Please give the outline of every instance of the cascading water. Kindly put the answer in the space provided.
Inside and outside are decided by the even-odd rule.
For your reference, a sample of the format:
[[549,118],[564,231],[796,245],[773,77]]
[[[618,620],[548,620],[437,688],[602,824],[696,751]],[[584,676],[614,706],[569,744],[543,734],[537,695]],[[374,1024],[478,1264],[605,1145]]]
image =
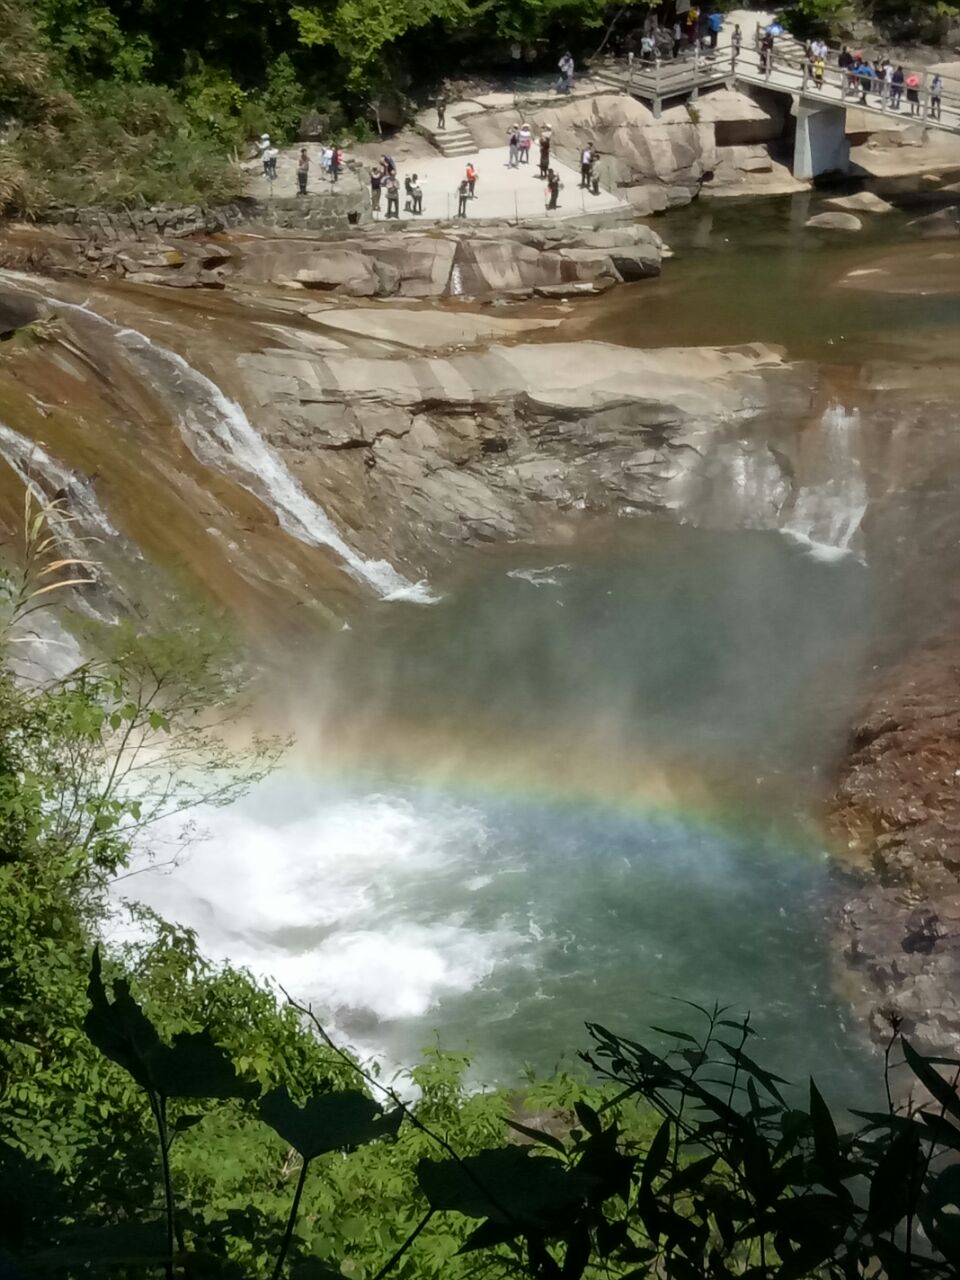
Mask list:
[[826,561],[839,559],[852,554],[851,544],[861,525],[868,503],[867,486],[859,456],[860,419],[858,410],[850,412],[835,404],[825,412],[822,419],[819,469],[826,478],[818,483],[801,486],[797,493],[789,521],[782,529],[784,536],[808,549],[811,555]]
[[[240,405],[226,396],[219,386],[177,353],[156,343],[138,330],[113,323],[88,307],[44,296],[47,305],[76,313],[110,330],[130,361],[143,371],[158,391],[175,401],[176,419],[184,441],[200,462],[237,476],[243,486],[267,503],[290,534],[304,543],[329,547],[341,558],[351,576],[371,587],[385,600],[433,603],[435,599],[424,580],[414,584],[398,573],[388,561],[364,559],[346,543],[324,510],[307,495],[278,454],[260,436]],[[2,278],[22,283],[16,273],[1,272]]]
[[[0,455],[25,486],[34,490],[48,505],[46,515],[47,523],[62,552],[67,556],[92,563],[88,576],[97,576],[92,564],[98,559],[97,544],[115,544],[120,535],[101,506],[89,482],[53,458],[38,444],[0,422]],[[79,592],[74,601],[82,611],[102,621],[116,622],[116,614],[101,601],[96,602]],[[124,544],[124,553],[141,559],[137,549]]]
[[[211,838],[171,870],[145,868],[123,890],[197,931],[206,954],[248,966],[312,1003],[341,1037],[393,1066],[411,1063],[437,1035],[445,1046],[475,1051],[480,1078],[514,1078],[520,1060],[553,1067],[559,1045],[579,1046],[583,1018],[599,1019],[629,1032],[636,1019],[664,1020],[673,994],[709,1001],[717,995],[754,1009],[762,1033],[774,1037],[780,1066],[805,1064],[807,1047],[790,1027],[819,1020],[818,1074],[843,1079],[851,1060],[819,945],[828,875],[821,851],[777,819],[740,820],[740,804],[761,809],[762,786],[788,772],[807,778],[854,677],[871,612],[868,575],[852,563],[828,567],[796,555],[771,533],[708,534],[659,527],[622,553],[569,551],[562,564],[493,560],[430,610],[403,617],[356,618],[349,636],[332,635],[273,697],[302,744],[284,770],[233,808],[199,817]],[[731,798],[727,823],[712,818],[700,794],[706,776]],[[817,700],[827,663],[830,699]]]
[[[4,424],[0,424],[0,454],[25,485],[40,490],[45,498],[52,500],[59,494],[68,505],[70,517],[75,520],[88,536],[113,538],[120,535],[99,503],[91,485],[80,476],[52,458],[39,444],[23,436]],[[74,554],[81,545],[70,524],[55,509],[50,512],[49,519],[60,542]]]

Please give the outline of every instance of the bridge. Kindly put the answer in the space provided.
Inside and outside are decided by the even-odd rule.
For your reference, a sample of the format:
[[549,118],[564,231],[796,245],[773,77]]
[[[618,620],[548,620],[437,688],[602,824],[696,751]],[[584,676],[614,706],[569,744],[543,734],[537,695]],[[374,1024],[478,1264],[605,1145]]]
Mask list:
[[797,103],[797,129],[793,172],[799,179],[810,179],[827,172],[844,171],[849,167],[849,146],[846,134],[846,107],[883,118],[947,133],[960,134],[960,80],[944,77],[938,111],[930,96],[931,74],[917,70],[919,84],[913,114],[905,92],[897,108],[880,82],[871,83],[864,102],[859,82],[852,86],[849,74],[835,66],[826,67],[822,85],[815,84],[810,65],[796,40],[777,41],[771,56],[765,60],[759,51],[744,45],[738,56],[731,48],[690,54],[674,60],[615,62],[591,69],[595,78],[618,88],[651,106],[655,118],[659,118],[664,104],[677,99],[695,100],[701,91],[718,86],[734,87],[751,86],[791,96]]

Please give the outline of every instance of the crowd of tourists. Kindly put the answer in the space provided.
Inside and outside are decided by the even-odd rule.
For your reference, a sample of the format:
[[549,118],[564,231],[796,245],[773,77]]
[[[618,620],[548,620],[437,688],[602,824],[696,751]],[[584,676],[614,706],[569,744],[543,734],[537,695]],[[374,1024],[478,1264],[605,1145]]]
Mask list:
[[[338,144],[322,145],[318,148],[318,167],[323,178],[333,183],[337,183],[344,164],[344,152]],[[267,133],[263,133],[257,143],[257,150],[262,166],[263,176],[272,184],[278,179],[278,163],[280,152]],[[311,163],[309,152],[307,146],[302,146],[297,159],[296,174],[298,196],[307,194]]]
[[[880,106],[899,112],[904,96],[911,116],[918,116],[922,113],[921,92],[921,76],[914,72],[906,73],[902,64],[894,64],[890,59],[877,57],[873,62],[860,51],[851,52],[845,45],[837,56],[837,66],[843,76],[842,85],[844,96],[855,96],[861,105],[868,105],[868,95],[875,95]],[[817,48],[808,45],[806,54],[816,84],[822,87],[826,66],[831,53],[821,41]],[[928,116],[937,120],[941,119],[943,86],[942,76],[936,72],[926,88]]]

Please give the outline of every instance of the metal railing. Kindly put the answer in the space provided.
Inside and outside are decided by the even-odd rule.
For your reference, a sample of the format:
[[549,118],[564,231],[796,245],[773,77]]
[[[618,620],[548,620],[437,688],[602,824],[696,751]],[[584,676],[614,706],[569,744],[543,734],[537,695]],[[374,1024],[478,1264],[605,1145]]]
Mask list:
[[[941,75],[940,96],[934,100],[931,91],[933,76],[925,69],[907,70],[906,77],[916,77],[918,85],[894,87],[875,77],[868,82],[832,62],[825,65],[822,80],[816,78],[812,61],[799,51],[798,42],[788,37],[768,54],[744,44],[738,52],[729,47],[718,51],[696,49],[675,59],[642,61],[632,57],[600,69],[599,74],[623,87],[628,93],[654,101],[656,110],[662,100],[687,94],[696,95],[699,90],[720,83],[741,81],[808,98],[874,111],[908,123],[912,120],[924,126],[960,133],[960,78]],[[917,96],[911,102],[911,90]]]

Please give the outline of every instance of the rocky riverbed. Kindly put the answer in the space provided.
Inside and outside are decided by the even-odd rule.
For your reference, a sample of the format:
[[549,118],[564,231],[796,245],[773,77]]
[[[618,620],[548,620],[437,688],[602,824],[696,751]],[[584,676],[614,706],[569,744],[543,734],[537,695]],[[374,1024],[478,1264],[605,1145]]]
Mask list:
[[84,605],[103,619],[120,610],[151,616],[179,591],[201,595],[232,613],[254,644],[309,654],[316,639],[386,599],[435,599],[466,567],[511,546],[551,559],[631,521],[677,522],[711,530],[781,531],[799,555],[866,569],[896,585],[909,626],[897,620],[876,650],[877,672],[839,770],[832,824],[852,878],[835,936],[840,986],[876,1035],[884,1033],[883,1008],[892,1004],[928,1044],[952,1045],[957,1034],[960,823],[951,795],[960,722],[953,620],[942,585],[957,571],[955,497],[960,469],[955,313],[960,257],[948,239],[923,239],[897,209],[867,210],[860,238],[802,225],[822,204],[784,207],[781,225],[712,210],[665,227],[678,256],[666,264],[662,237],[641,223],[358,234],[332,241],[266,227],[229,231],[177,226],[149,230],[9,229],[5,237],[0,392],[5,470],[0,485],[0,518],[15,532],[26,477],[48,495],[64,490],[81,532],[103,543],[102,581]]

